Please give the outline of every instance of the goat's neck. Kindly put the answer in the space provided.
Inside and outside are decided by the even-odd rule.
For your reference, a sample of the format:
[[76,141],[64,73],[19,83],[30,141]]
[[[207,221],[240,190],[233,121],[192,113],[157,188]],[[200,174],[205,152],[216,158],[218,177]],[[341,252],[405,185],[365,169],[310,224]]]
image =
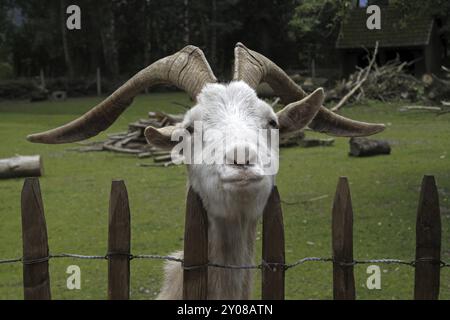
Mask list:
[[262,213],[269,194],[269,190],[264,189],[259,192],[246,192],[232,194],[224,192],[219,196],[215,195],[202,197],[208,216],[209,257],[211,262],[225,264],[252,263],[257,224],[258,220]]
[[[257,218],[247,219],[239,217],[233,219],[217,217],[211,217],[209,214],[208,223],[209,257],[209,260],[214,263],[227,264],[250,264],[253,260],[254,245],[256,236]],[[240,214],[245,215],[245,211]]]
[[[222,194],[222,198],[215,201],[210,201],[213,199],[207,199],[205,207],[208,213],[208,232],[209,262],[214,263],[228,265],[249,265],[253,264],[253,260],[257,223],[259,218],[262,214],[268,195],[267,191],[250,194],[232,195]],[[208,297],[211,299],[249,299],[251,294],[252,274],[250,270],[223,269],[211,267],[208,272],[209,276],[208,282],[212,284],[208,290]]]

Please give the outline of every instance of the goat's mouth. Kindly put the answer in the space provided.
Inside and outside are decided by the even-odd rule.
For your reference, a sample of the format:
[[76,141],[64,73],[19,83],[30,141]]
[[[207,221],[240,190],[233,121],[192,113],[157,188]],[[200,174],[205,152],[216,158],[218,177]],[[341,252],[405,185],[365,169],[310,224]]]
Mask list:
[[237,174],[224,177],[221,178],[222,182],[225,183],[239,185],[246,185],[259,182],[260,181],[265,177],[261,175],[252,174],[248,173],[239,173],[241,174]]

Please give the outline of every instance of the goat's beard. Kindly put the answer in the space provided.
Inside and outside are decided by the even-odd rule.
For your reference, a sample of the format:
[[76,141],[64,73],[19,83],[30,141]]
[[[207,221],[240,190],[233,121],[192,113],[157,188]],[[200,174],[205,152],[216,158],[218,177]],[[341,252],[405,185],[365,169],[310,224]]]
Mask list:
[[[199,195],[208,214],[216,214],[224,218],[228,216],[245,214],[249,217],[257,218],[261,215],[265,205],[274,185],[275,176],[263,176],[258,181],[247,183],[234,182],[224,183],[222,179],[218,168],[213,165],[209,166],[197,165],[190,165],[188,168],[189,177],[188,186],[192,188]],[[224,210],[217,210],[220,206]]]

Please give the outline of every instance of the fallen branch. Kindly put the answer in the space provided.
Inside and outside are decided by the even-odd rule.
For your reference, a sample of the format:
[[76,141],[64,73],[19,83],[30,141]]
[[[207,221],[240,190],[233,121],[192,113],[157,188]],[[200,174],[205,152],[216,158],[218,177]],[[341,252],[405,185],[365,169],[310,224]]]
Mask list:
[[423,106],[404,106],[399,109],[399,111],[403,112],[407,111],[416,110],[435,111],[442,111],[442,109],[441,107]]
[[331,111],[335,112],[339,110],[362,86],[367,80],[374,64],[376,60],[376,57],[378,53],[378,48],[379,44],[377,40],[375,47],[373,55],[370,61],[368,66],[364,71],[364,75],[361,79],[360,77],[362,73],[361,70],[358,76],[357,81],[353,88],[340,100],[336,106],[331,109]]

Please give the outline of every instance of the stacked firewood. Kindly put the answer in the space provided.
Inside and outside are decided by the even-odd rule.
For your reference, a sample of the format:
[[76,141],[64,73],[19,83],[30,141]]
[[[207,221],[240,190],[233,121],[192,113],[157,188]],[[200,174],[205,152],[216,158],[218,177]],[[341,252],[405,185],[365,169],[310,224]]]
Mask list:
[[156,147],[149,145],[146,140],[144,134],[145,127],[151,126],[158,128],[173,125],[183,120],[183,114],[169,114],[161,112],[148,112],[148,118],[138,120],[128,124],[128,131],[111,134],[109,134],[107,139],[103,141],[88,143],[76,148],[70,149],[70,150],[82,152],[101,151],[109,151],[136,155],[139,159],[149,158],[153,158],[153,163],[144,163],[139,165],[144,166],[167,166],[172,165],[170,151],[160,149]]

